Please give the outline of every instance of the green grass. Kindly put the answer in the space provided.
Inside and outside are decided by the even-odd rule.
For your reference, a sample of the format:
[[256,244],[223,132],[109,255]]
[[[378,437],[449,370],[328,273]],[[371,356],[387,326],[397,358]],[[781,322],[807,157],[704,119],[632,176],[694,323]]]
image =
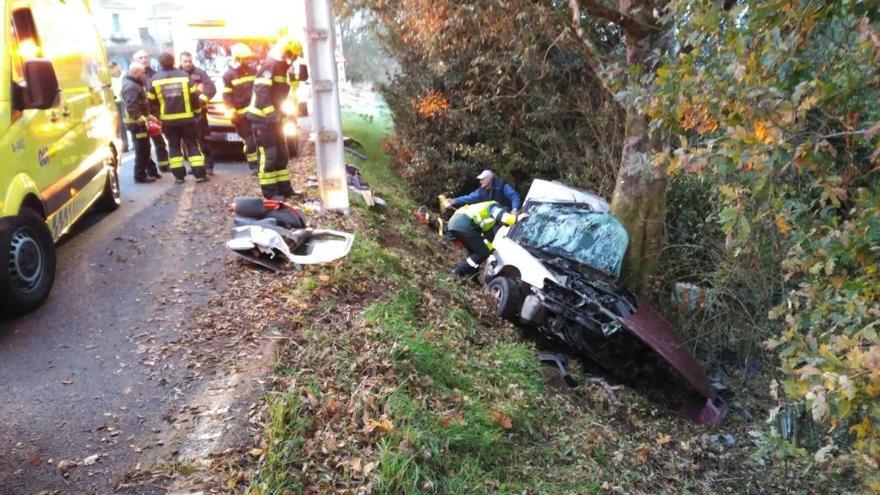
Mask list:
[[[302,322],[302,339],[308,342],[289,349],[279,358],[277,373],[300,384],[300,390],[271,395],[267,421],[269,447],[258,475],[251,484],[251,493],[265,494],[298,493],[317,489],[301,470],[307,461],[314,471],[316,461],[305,453],[306,442],[320,442],[316,432],[323,424],[318,403],[354,395],[364,367],[386,362],[391,369],[380,374],[393,376],[393,385],[376,394],[371,417],[386,416],[394,427],[367,443],[358,433],[348,437],[343,456],[357,457],[375,466],[367,478],[376,494],[412,494],[429,492],[442,494],[517,493],[536,487],[542,493],[591,493],[597,488],[588,482],[589,471],[602,469],[589,458],[574,467],[563,463],[549,472],[540,466],[556,464],[561,455],[558,447],[549,445],[542,424],[565,424],[564,413],[547,404],[549,394],[533,349],[512,330],[487,329],[469,309],[472,293],[445,274],[448,259],[433,251],[436,237],[411,221],[406,212],[413,208],[404,182],[391,171],[378,143],[388,134],[388,123],[345,112],[345,133],[361,142],[369,159],[361,164],[353,160],[375,191],[390,202],[386,212],[356,207],[352,214],[359,224],[353,249],[343,262],[303,277],[291,291],[292,297],[318,299]],[[360,308],[348,308],[354,329],[349,332],[320,325],[321,317],[339,311],[332,294],[347,293],[368,294]],[[374,351],[366,360],[350,346],[353,339],[366,339]],[[386,247],[390,228],[412,245]],[[340,468],[332,475],[324,474],[320,480],[343,474],[340,483],[350,480],[351,469]],[[362,426],[359,412],[353,414],[356,430]],[[314,399],[311,406],[303,404],[303,393]],[[362,486],[367,479],[346,486]]]
[[304,489],[295,476],[291,476],[291,471],[303,463],[302,449],[313,419],[304,414],[301,399],[295,392],[286,391],[271,397],[268,409],[268,429],[270,433],[269,444],[263,465],[252,485],[257,490],[264,495],[286,494],[290,491],[298,492]]

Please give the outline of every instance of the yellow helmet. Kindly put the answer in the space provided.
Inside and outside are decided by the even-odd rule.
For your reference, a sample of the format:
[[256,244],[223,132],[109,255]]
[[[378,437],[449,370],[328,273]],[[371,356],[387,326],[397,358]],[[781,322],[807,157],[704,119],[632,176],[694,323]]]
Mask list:
[[235,43],[231,48],[230,52],[233,59],[244,60],[244,59],[253,57],[253,53],[250,47],[243,43]]
[[303,47],[299,41],[291,38],[284,37],[279,39],[276,45],[282,57],[290,53],[292,58],[302,57],[303,53]]

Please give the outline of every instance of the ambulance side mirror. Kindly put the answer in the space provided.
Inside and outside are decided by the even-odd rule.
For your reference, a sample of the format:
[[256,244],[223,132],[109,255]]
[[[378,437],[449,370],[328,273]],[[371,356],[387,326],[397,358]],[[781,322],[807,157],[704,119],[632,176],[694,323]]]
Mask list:
[[44,59],[33,59],[25,62],[24,66],[25,86],[22,93],[22,99],[23,109],[48,109],[54,106],[58,97],[60,89],[56,74],[53,65],[51,61]]
[[309,77],[308,66],[304,64],[300,64],[298,67],[298,72],[297,79],[302,82],[307,81]]

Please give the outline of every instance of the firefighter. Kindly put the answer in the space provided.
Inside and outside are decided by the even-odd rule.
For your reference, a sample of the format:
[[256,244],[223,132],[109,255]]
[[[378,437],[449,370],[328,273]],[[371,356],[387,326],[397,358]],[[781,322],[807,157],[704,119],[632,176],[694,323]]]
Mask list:
[[258,174],[258,154],[250,121],[246,116],[247,110],[252,98],[254,81],[256,72],[253,66],[253,54],[249,46],[243,43],[236,43],[231,48],[231,58],[230,67],[223,77],[224,84],[223,99],[226,106],[232,112],[231,121],[244,144],[244,149],[246,160],[253,176]]
[[208,125],[207,112],[208,102],[216,95],[216,88],[214,83],[206,71],[194,65],[191,53],[185,51],[180,53],[180,69],[185,72],[190,76],[190,83],[199,90],[201,111],[197,115],[197,136],[199,146],[205,158],[205,168],[207,175],[212,176],[214,173],[214,159],[213,154],[207,145],[206,139],[210,133]]
[[134,181],[138,183],[146,183],[153,182],[157,179],[147,174],[150,157],[150,142],[146,124],[151,118],[144,85],[145,69],[140,63],[134,62],[129,66],[129,72],[123,79],[121,89],[121,95],[123,111],[123,121],[127,130],[131,133],[134,144],[135,155],[134,174]]
[[489,257],[492,247],[492,241],[496,232],[501,225],[513,225],[517,220],[516,216],[508,212],[502,205],[495,201],[487,201],[479,203],[471,204],[459,208],[449,221],[447,234],[464,246],[468,252],[468,256],[456,265],[451,274],[461,277],[469,277],[477,274],[480,264]]
[[190,83],[190,76],[181,70],[175,68],[174,57],[171,53],[163,52],[159,57],[161,70],[153,76],[147,95],[152,110],[162,123],[162,128],[169,145],[169,165],[177,183],[183,183],[186,175],[183,147],[197,183],[207,181],[204,159],[198,145],[196,127],[196,119],[200,109],[200,102],[198,89]]
[[258,178],[264,198],[286,198],[294,195],[287,166],[289,157],[281,119],[282,107],[290,92],[289,70],[295,59],[302,56],[302,45],[298,42],[284,37],[273,47],[258,71],[254,84],[252,100],[247,112],[247,117],[252,125],[258,150],[259,164]]
[[[160,133],[150,137],[153,147],[156,152],[156,162],[150,158],[150,163],[148,167],[148,174],[157,178],[161,177],[158,170],[165,172],[169,171],[169,162],[166,142]],[[141,64],[145,71],[145,78],[144,80],[145,88],[151,88],[150,80],[155,74],[155,70],[151,67],[149,57],[146,51],[140,50],[133,54],[133,61]]]

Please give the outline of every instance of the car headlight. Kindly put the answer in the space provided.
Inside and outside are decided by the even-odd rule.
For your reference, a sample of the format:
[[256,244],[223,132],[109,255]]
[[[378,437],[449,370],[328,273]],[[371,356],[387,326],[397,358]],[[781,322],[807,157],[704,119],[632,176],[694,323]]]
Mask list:
[[295,115],[296,111],[296,106],[292,100],[285,100],[282,105],[282,112],[286,115]]
[[283,126],[283,132],[285,136],[293,136],[297,135],[298,131],[296,124],[292,122],[285,122]]

